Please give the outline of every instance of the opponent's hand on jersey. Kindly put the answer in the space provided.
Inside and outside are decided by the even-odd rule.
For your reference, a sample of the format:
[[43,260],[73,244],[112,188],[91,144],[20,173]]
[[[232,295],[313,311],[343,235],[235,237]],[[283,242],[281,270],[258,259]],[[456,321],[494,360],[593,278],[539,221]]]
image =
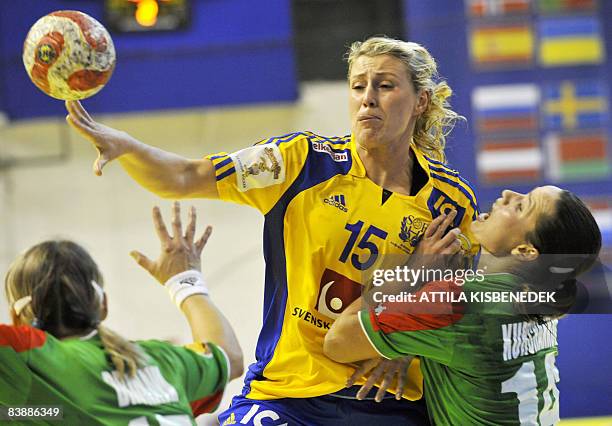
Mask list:
[[94,121],[79,101],[66,101],[65,105],[69,114],[65,117],[67,122],[82,135],[92,143],[98,152],[98,156],[94,163],[93,168],[94,173],[99,176],[102,175],[102,168],[109,162],[129,152],[130,146],[136,141],[130,135],[125,132],[117,130]]
[[161,252],[157,260],[153,261],[138,251],[132,251],[130,254],[140,266],[146,270],[162,284],[175,275],[188,270],[201,270],[201,253],[212,231],[212,227],[208,226],[201,237],[195,242],[196,217],[195,208],[190,207],[188,223],[184,233],[182,229],[180,206],[179,202],[173,202],[172,227],[173,237],[169,234],[158,206],[153,207],[153,222],[161,244]]
[[452,225],[457,214],[457,210],[453,210],[447,214],[442,214],[437,217],[430,223],[418,244],[414,254],[423,256],[432,255],[451,255],[460,251],[461,245],[459,238],[460,231],[459,228],[453,228],[445,235],[446,230]]
[[351,387],[355,382],[363,377],[367,376],[367,381],[361,387],[356,396],[358,400],[363,400],[368,394],[374,385],[382,380],[374,399],[378,402],[382,401],[387,390],[392,385],[395,378],[397,378],[397,383],[395,397],[396,400],[400,400],[405,392],[407,384],[407,376],[408,366],[414,357],[408,356],[394,360],[388,360],[381,358],[375,358],[357,363],[357,368],[353,374],[348,380],[346,386]]

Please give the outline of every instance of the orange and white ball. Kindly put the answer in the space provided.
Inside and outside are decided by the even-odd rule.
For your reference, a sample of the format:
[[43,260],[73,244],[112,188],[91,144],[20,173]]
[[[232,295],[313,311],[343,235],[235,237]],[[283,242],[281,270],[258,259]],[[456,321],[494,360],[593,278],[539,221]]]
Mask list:
[[55,11],[41,18],[32,26],[24,42],[23,55],[23,63],[32,82],[45,93],[57,99],[74,100],[87,98],[101,90],[111,77],[116,61],[115,49],[109,33],[97,20],[79,11]]

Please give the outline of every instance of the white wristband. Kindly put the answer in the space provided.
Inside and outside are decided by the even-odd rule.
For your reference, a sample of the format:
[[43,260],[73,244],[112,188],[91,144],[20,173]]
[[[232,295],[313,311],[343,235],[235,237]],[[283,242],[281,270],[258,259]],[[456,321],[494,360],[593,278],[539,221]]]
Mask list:
[[164,285],[168,291],[171,299],[179,309],[183,301],[188,297],[197,294],[208,295],[208,288],[206,287],[204,279],[200,271],[194,270],[189,270],[180,273],[168,279]]

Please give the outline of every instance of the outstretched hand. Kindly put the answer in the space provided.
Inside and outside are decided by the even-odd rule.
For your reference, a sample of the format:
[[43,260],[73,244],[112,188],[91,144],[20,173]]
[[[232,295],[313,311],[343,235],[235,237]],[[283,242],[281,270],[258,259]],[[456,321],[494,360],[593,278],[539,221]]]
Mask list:
[[195,242],[196,218],[195,207],[190,207],[188,223],[183,234],[179,202],[174,202],[172,217],[172,235],[169,234],[167,228],[161,215],[159,207],[155,206],[153,210],[153,220],[156,232],[161,244],[161,252],[157,260],[153,261],[143,254],[134,250],[130,254],[140,266],[146,270],[162,284],[175,275],[188,270],[201,270],[201,253],[212,231],[212,227],[208,226],[201,237]]
[[135,142],[133,138],[125,132],[117,130],[94,121],[79,101],[66,101],[65,104],[68,114],[65,119],[71,126],[92,143],[98,152],[98,156],[94,163],[93,168],[94,173],[99,176],[102,175],[102,170],[107,163],[128,152],[131,144]]

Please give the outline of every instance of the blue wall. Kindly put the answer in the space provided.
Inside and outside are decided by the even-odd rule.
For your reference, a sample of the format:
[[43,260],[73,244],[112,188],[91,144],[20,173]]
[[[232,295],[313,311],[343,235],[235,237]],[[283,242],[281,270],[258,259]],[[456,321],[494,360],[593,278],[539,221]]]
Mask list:
[[[437,60],[440,74],[448,81],[454,92],[451,102],[455,110],[467,118],[467,124],[459,124],[449,140],[447,153],[452,167],[457,169],[475,185],[480,204],[484,209],[499,196],[501,188],[487,187],[478,182],[475,159],[476,133],[472,123],[471,90],[478,85],[532,82],[538,83],[547,79],[599,78],[608,81],[612,73],[612,2],[606,1],[599,2],[599,12],[607,48],[607,62],[598,66],[547,68],[534,67],[529,69],[500,72],[475,72],[471,67],[468,51],[466,30],[468,23],[464,8],[464,0],[405,0],[404,7],[408,31],[407,39],[424,44]],[[612,340],[607,338],[612,330],[612,315],[573,314],[559,321],[559,355],[557,362],[560,371],[561,415],[565,417],[612,415]],[[563,184],[563,186],[581,196],[612,195],[612,181],[606,180]],[[523,192],[531,190],[536,185],[513,185],[512,189]],[[610,127],[607,135],[612,134]]]
[[[88,108],[95,112],[116,112],[173,108],[227,105],[275,101],[291,101],[297,99],[297,83],[292,38],[290,0],[267,0],[263,2],[248,0],[192,0],[192,23],[188,30],[164,33],[112,34],[117,52],[117,66],[109,83],[98,95],[86,101]],[[0,109],[5,111],[11,119],[64,114],[62,102],[47,97],[29,81],[21,60],[22,43],[31,25],[40,17],[54,10],[70,9],[83,11],[103,23],[103,0],[19,0],[19,5],[9,1],[0,1]]]
[[[612,2],[604,1],[599,3],[599,16],[602,23],[608,61],[602,65],[573,67],[551,68],[534,67],[527,69],[499,72],[473,71],[468,54],[467,35],[468,22],[464,9],[464,0],[405,0],[404,8],[408,31],[407,38],[426,46],[438,63],[439,72],[449,83],[454,92],[451,103],[456,111],[467,118],[467,124],[463,123],[459,124],[449,140],[447,153],[452,167],[459,170],[472,183],[477,187],[480,206],[485,208],[500,195],[500,188],[488,187],[478,182],[475,158],[476,132],[471,109],[471,94],[474,87],[487,84],[538,83],[548,80],[577,79],[600,79],[608,82],[612,73]],[[608,180],[564,183],[563,187],[581,196],[591,196],[612,195],[612,180]],[[510,186],[515,190],[528,193],[536,184]],[[612,140],[612,120],[608,120],[608,136]],[[543,179],[539,184],[551,184]]]

